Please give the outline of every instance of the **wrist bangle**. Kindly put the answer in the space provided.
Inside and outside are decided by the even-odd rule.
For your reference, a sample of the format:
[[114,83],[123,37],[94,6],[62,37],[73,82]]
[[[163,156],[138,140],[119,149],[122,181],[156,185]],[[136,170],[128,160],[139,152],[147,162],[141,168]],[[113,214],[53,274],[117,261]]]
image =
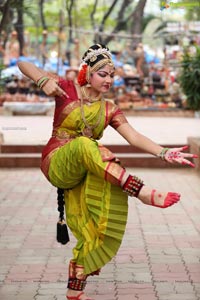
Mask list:
[[44,85],[49,79],[49,77],[44,77],[46,76],[42,77],[36,82],[36,83],[39,88],[42,88]]
[[163,148],[159,154],[157,156],[161,158],[163,160],[165,160],[165,156],[166,152],[170,149],[168,148]]
[[43,88],[47,82],[48,82],[50,78],[47,78],[46,80],[41,83],[43,84],[40,84],[40,88]]

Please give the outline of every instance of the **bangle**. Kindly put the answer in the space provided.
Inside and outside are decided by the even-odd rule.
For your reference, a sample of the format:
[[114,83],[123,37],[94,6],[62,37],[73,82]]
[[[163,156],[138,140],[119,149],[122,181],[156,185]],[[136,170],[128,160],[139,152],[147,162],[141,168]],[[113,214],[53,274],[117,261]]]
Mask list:
[[163,148],[159,154],[157,156],[161,158],[163,160],[165,160],[165,156],[166,152],[170,149],[168,148]]
[[49,79],[49,77],[44,77],[46,76],[42,77],[36,82],[36,83],[39,88],[42,88],[44,85]]
[[45,84],[49,81],[50,78],[47,78],[46,80],[41,83],[43,84],[40,84],[40,88],[43,88]]

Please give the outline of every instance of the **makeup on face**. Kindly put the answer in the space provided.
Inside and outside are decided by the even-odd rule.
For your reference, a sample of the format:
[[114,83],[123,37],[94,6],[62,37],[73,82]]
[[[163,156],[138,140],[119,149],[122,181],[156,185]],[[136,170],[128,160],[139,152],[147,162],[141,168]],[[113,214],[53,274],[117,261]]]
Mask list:
[[115,71],[113,70],[109,72],[108,72],[104,70],[101,70],[97,71],[97,73],[99,76],[104,78],[104,77],[109,76],[111,76],[109,77],[113,79],[115,74]]

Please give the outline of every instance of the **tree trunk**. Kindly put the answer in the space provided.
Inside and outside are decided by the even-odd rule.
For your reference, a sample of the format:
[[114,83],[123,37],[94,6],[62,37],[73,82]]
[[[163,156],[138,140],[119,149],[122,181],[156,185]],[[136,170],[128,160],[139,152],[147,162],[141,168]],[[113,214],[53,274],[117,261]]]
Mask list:
[[97,40],[95,42],[99,43],[103,43],[102,32],[103,34],[105,23],[106,21],[112,12],[118,1],[119,0],[113,0],[113,3],[111,5],[108,10],[103,17],[102,21],[99,27],[99,32],[97,36]]
[[95,25],[94,15],[95,15],[98,2],[98,0],[95,0],[95,2],[93,6],[93,9],[90,15],[90,16],[92,27],[95,31],[96,28],[96,23]]
[[108,44],[113,38],[112,34],[114,34],[118,32],[123,29],[126,23],[126,20],[124,20],[124,15],[125,11],[129,5],[130,5],[132,1],[130,0],[124,0],[122,3],[121,8],[120,6],[119,12],[117,17],[117,21],[118,21],[115,27],[110,36],[106,37],[104,41],[104,44]]
[[46,23],[43,9],[45,0],[39,0],[39,9],[41,21],[43,29],[43,30],[47,30],[47,26]]
[[[131,34],[136,37],[134,37],[133,42],[133,47],[142,41],[142,21],[144,13],[144,10],[147,0],[140,0],[137,5],[131,17],[132,20],[131,25]],[[137,36],[138,34],[138,37],[135,36]]]
[[[125,27],[132,18],[131,33],[134,35],[141,35],[142,31],[142,20],[144,12],[144,10],[147,0],[140,0],[137,5],[134,11],[125,19],[124,16],[125,11],[132,1],[128,0],[124,0],[118,14],[118,22],[115,27],[110,36],[107,37],[104,41],[105,44],[108,44],[113,38],[112,34],[116,34],[117,33],[121,30],[125,28]],[[142,39],[142,37],[141,37],[137,40],[136,38],[136,43]]]
[[23,4],[24,0],[17,0],[17,22],[15,24],[15,30],[17,31],[19,44],[20,48],[19,51],[19,55],[21,56],[23,55],[24,45],[24,31],[23,14]]
[[95,15],[98,3],[98,0],[95,0],[95,2],[93,6],[93,9],[90,15],[91,24],[94,31],[95,32],[93,41],[94,41],[95,44],[98,40],[98,35],[99,37],[98,33],[96,33],[97,28],[96,25],[95,21],[94,16]]
[[72,38],[73,34],[72,29],[73,23],[72,16],[72,12],[74,4],[74,0],[66,0],[66,7],[68,15],[68,19],[69,33],[66,50],[66,57],[69,63],[70,66],[71,64],[71,45],[73,41],[73,36]]
[[43,30],[42,35],[41,53],[42,57],[42,65],[44,66],[46,62],[47,56],[46,50],[47,42],[48,32],[48,28],[46,24],[44,13],[44,4],[45,0],[39,0],[39,12],[42,25]]
[[5,30],[7,24],[8,25],[10,21],[9,19],[10,9],[10,4],[11,0],[7,0],[4,5],[2,9],[2,18],[0,24],[0,38],[2,35],[2,31]]

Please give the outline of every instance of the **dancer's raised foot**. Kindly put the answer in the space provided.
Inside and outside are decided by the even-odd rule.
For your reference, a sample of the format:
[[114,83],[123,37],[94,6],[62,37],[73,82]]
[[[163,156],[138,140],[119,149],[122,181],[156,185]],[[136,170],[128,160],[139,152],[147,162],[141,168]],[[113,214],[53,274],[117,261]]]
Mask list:
[[89,297],[82,291],[80,292],[81,291],[68,290],[66,297],[69,300],[93,300],[93,299]]
[[143,186],[140,191],[138,195],[138,199],[139,199],[145,204],[155,206],[161,208],[166,208],[176,203],[180,200],[180,194],[172,192],[168,192],[168,193],[158,191],[154,189],[153,190],[150,188],[146,186]]

